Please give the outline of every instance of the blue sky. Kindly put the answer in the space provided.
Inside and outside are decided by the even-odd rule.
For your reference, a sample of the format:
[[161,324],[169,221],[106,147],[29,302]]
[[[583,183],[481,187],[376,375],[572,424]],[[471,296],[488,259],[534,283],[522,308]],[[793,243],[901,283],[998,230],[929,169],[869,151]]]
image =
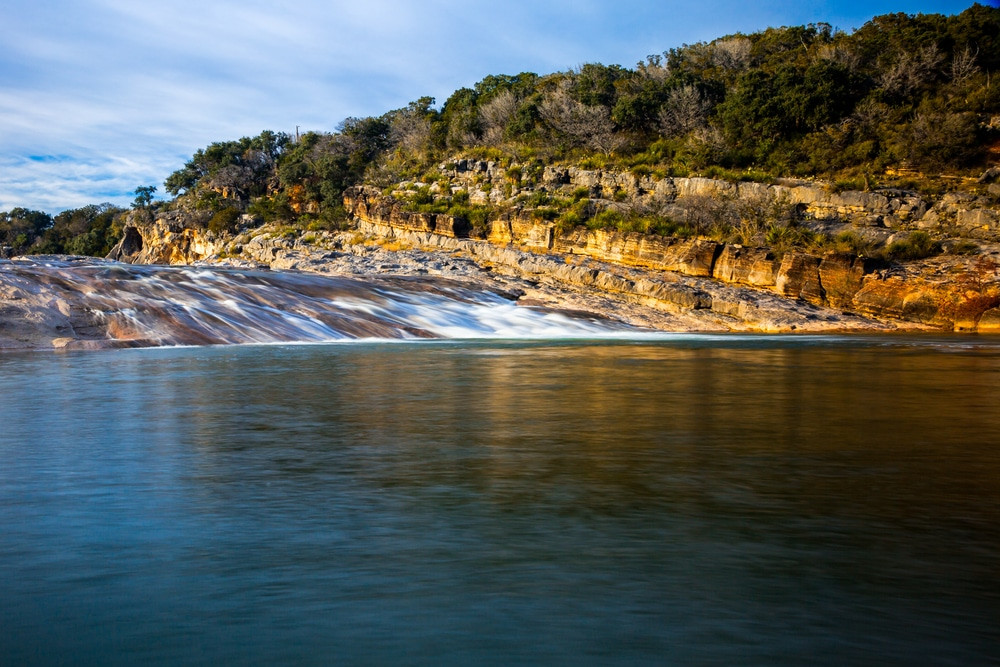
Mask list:
[[135,186],[161,183],[197,150],[212,142],[255,135],[262,131],[333,130],[344,117],[377,115],[428,94],[441,103],[457,88],[471,85],[487,74],[565,71],[590,61],[631,66],[649,54],[735,32],[751,32],[771,26],[826,22],[849,32],[883,12],[958,14],[972,1],[790,1],[705,0],[677,2],[662,0],[513,0],[489,3],[473,0],[197,0],[5,0],[0,7],[4,37],[0,57],[0,211],[20,206],[54,212],[91,203],[130,203]]

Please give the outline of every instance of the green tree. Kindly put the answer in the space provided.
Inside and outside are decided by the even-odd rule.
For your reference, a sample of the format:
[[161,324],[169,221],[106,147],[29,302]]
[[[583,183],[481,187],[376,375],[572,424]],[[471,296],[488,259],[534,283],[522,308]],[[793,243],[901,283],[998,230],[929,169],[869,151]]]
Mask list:
[[227,191],[235,200],[244,200],[264,194],[267,190],[269,179],[273,176],[277,161],[286,149],[291,140],[289,135],[266,130],[256,137],[244,137],[235,141],[216,142],[203,149],[198,150],[182,168],[169,175],[164,184],[166,191],[174,196],[194,190],[200,184],[215,190]]
[[96,205],[88,205],[75,209],[69,209],[56,215],[51,226],[46,229],[40,238],[31,249],[31,253],[46,254],[67,254],[105,257],[121,237],[122,227],[122,216],[126,210],[108,203]]
[[0,244],[11,246],[16,254],[25,253],[39,240],[44,232],[52,226],[52,218],[46,213],[21,207],[17,207],[8,212],[0,212]]
[[453,93],[446,101],[442,109],[440,118],[444,131],[445,147],[452,149],[460,149],[473,144],[478,140],[481,131],[478,107],[478,95],[475,90],[468,88],[461,88]]
[[572,97],[577,101],[589,106],[603,106],[609,109],[615,105],[617,98],[617,83],[632,76],[630,71],[618,65],[605,66],[599,63],[589,63],[582,66],[571,78],[572,83],[570,90]]
[[157,186],[153,185],[147,186],[138,186],[134,192],[135,198],[133,202],[133,208],[146,208],[151,204],[154,195],[157,190]]
[[854,76],[843,66],[833,62],[821,60],[805,68],[787,64],[772,74],[760,69],[751,69],[740,77],[737,84],[718,108],[718,116],[738,163],[750,161],[766,162],[771,152],[780,144],[801,138],[804,134],[840,120],[852,111],[856,102],[864,93],[863,81]]

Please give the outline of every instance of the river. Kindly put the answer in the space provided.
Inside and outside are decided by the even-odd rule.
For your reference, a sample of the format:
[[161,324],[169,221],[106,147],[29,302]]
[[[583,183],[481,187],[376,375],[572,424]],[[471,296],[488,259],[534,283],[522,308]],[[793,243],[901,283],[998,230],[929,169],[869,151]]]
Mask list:
[[469,340],[159,348],[0,355],[0,664],[791,664],[985,664],[1000,661],[1000,340],[970,337],[666,335],[659,340]]

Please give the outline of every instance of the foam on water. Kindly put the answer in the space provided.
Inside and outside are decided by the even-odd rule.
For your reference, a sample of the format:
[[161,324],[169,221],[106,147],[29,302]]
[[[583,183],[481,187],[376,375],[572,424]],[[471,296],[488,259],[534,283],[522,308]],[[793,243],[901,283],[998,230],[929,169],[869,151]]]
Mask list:
[[15,273],[23,288],[66,309],[82,313],[114,339],[164,345],[236,344],[391,339],[516,339],[647,338],[651,333],[609,320],[523,306],[498,294],[440,278],[413,279],[382,277],[362,279],[287,272],[126,265],[106,262],[62,261],[48,257],[43,260],[6,263],[5,273]]
[[468,292],[457,297],[446,293],[381,291],[382,300],[353,297],[334,300],[333,304],[343,310],[362,312],[382,320],[421,329],[439,338],[470,339],[491,338],[565,338],[596,337],[636,330],[610,321],[573,317],[557,312],[517,306],[515,302],[487,292],[479,293]]

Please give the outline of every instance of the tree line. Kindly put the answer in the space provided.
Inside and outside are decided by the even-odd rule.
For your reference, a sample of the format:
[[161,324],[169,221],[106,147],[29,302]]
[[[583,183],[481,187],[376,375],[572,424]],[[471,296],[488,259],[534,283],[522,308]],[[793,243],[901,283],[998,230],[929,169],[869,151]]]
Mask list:
[[[166,191],[213,230],[233,229],[244,212],[262,220],[283,220],[333,227],[343,219],[341,197],[345,187],[362,181],[384,186],[418,176],[446,157],[457,155],[549,163],[559,161],[673,175],[735,173],[859,180],[894,168],[927,173],[976,173],[1000,153],[1000,86],[992,82],[1000,60],[1000,10],[977,4],[954,16],[892,14],[876,17],[851,34],[822,23],[730,35],[648,56],[632,68],[591,62],[569,71],[547,74],[490,75],[451,94],[440,107],[428,96],[377,117],[347,118],[333,131],[308,132],[298,137],[267,131],[255,137],[214,143],[197,153],[163,183]],[[69,211],[46,222],[28,211],[0,216],[0,243],[37,252],[84,247],[98,252],[107,206]],[[85,219],[89,241],[76,241]]]

